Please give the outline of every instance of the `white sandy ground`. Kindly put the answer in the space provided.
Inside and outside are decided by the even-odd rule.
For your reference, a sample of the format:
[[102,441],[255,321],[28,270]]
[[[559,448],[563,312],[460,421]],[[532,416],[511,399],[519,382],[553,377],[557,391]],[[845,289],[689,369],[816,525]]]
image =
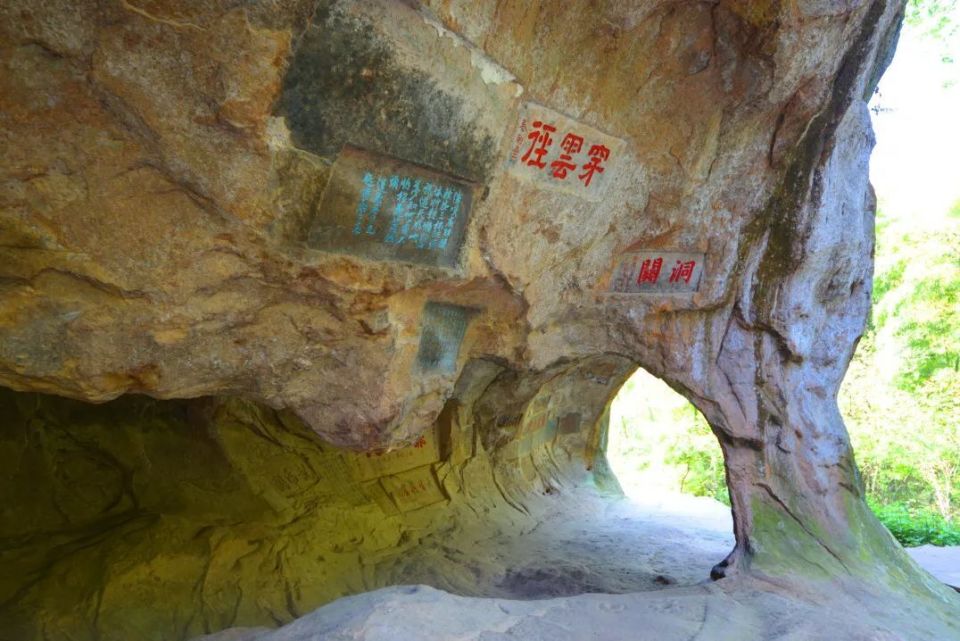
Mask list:
[[599,497],[587,488],[565,489],[563,497],[556,500],[554,508],[532,528],[519,533],[508,528],[491,531],[460,530],[425,538],[414,551],[382,562],[389,568],[379,568],[397,583],[430,585],[458,595],[526,599],[535,599],[591,593],[631,593],[699,583],[707,580],[712,567],[727,555],[734,545],[730,509],[712,500],[680,495],[665,497],[659,502],[640,503],[622,498]]
[[[711,566],[725,556],[733,544],[729,509],[713,500],[671,494],[651,501],[597,499],[591,492],[577,492],[558,503],[558,509],[521,537],[494,536],[454,547],[439,540],[424,539],[416,554],[397,561],[391,572],[407,583],[425,582],[445,589],[420,585],[403,585],[342,598],[274,631],[263,628],[231,629],[195,641],[811,641],[960,641],[960,624],[933,622],[923,630],[914,621],[900,626],[897,618],[907,605],[901,602],[867,612],[855,599],[859,586],[832,585],[830,593],[823,593],[823,586],[785,586],[755,578],[710,583],[707,578]],[[960,572],[960,548],[939,549],[927,547],[910,551],[921,564],[945,581]]]
[[929,545],[907,549],[907,551],[918,564],[939,580],[951,586],[960,590],[960,546],[944,547],[937,547]]

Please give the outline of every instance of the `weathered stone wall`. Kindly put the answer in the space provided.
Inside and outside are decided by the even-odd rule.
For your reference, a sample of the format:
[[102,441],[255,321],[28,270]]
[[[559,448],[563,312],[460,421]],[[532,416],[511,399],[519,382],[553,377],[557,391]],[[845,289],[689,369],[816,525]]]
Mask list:
[[606,357],[554,368],[526,382],[491,362],[473,361],[436,425],[410,444],[390,451],[353,452],[327,444],[288,411],[278,411],[235,398],[162,401],[130,396],[99,406],[43,395],[0,391],[0,506],[0,639],[114,639],[127,641],[183,639],[233,626],[271,626],[285,623],[339,597],[389,585],[426,580],[461,594],[486,594],[498,567],[477,557],[486,540],[519,536],[537,526],[538,519],[572,497],[561,489],[595,481],[590,469],[603,456],[592,445],[604,427],[603,416],[610,397],[633,367],[622,358]]
[[[429,0],[335,0],[223,3],[141,0],[11,1],[0,6],[0,182],[0,385],[98,402],[132,392],[165,399],[232,395],[292,413],[328,442],[370,452],[414,441],[442,420],[474,361],[495,361],[508,381],[473,410],[478,425],[525,413],[512,391],[538,388],[551,368],[607,354],[643,366],[689,397],[707,417],[725,450],[738,547],[715,575],[839,577],[914,594],[918,602],[949,610],[956,600],[908,561],[865,508],[854,461],[834,397],[865,320],[870,298],[873,204],[865,167],[872,141],[865,103],[894,48],[904,3],[890,0],[755,2]],[[130,493],[117,494],[105,479],[103,507],[118,511]],[[267,486],[248,490],[269,505]]]

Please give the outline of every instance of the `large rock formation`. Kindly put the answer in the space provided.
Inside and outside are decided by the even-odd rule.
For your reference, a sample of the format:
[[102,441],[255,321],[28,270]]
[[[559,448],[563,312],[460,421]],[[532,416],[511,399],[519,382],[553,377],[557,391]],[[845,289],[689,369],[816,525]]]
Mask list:
[[[2,612],[21,638],[171,638],[236,624],[281,622],[342,593],[380,586],[390,578],[326,590],[317,576],[337,573],[336,562],[305,545],[294,566],[243,570],[244,541],[281,540],[273,534],[241,536],[242,529],[322,521],[332,492],[361,511],[331,529],[346,537],[335,549],[402,539],[407,510],[454,500],[469,461],[494,472],[474,486],[523,511],[512,493],[554,476],[535,462],[565,451],[560,477],[602,467],[603,412],[617,386],[638,364],[664,379],[703,411],[724,448],[737,545],[713,576],[841,586],[878,612],[909,597],[922,639],[957,634],[958,597],[914,566],[867,510],[835,394],[865,321],[870,299],[873,203],[865,169],[872,140],[866,102],[895,47],[902,1],[712,2],[441,0],[293,0],[205,3],[170,0],[6,1],[0,8],[0,131],[3,135],[0,234],[0,385],[98,403],[131,393],[166,399],[221,398],[145,406],[133,401],[80,411],[41,396],[5,396],[4,459],[12,477],[3,515],[4,561],[21,569],[3,578]],[[199,603],[180,592],[199,561],[216,577],[236,570],[241,594]],[[286,590],[286,610],[255,599],[264,572],[297,577],[308,597]],[[229,542],[227,556],[189,551],[213,540],[196,529],[206,518]],[[343,462],[378,454],[417,462],[370,472]],[[245,436],[231,445],[222,407],[247,413]],[[132,542],[129,557],[102,557],[117,539]],[[302,424],[328,443],[367,454],[330,453]],[[183,603],[151,614],[151,603]]]

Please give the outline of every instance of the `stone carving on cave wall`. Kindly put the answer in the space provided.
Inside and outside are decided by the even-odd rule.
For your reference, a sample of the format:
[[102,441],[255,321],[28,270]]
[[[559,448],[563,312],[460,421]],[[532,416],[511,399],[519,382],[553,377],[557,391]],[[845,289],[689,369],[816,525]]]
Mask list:
[[705,268],[705,258],[703,253],[648,251],[633,251],[623,254],[610,282],[610,293],[690,293],[698,290]]
[[603,200],[607,184],[615,181],[626,145],[624,141],[605,134],[586,124],[572,119],[543,106],[528,102],[520,110],[507,163],[508,170],[514,175],[542,188],[567,192],[595,202]]
[[326,187],[319,201],[307,241],[310,247],[328,251],[349,253],[376,260],[396,260],[452,267],[457,265],[472,203],[474,187],[463,181],[403,162],[345,147],[338,155]]

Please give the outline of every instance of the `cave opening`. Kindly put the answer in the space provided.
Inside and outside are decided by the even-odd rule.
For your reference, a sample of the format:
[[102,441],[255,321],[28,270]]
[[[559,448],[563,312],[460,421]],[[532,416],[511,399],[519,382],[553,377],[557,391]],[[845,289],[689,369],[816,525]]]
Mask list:
[[683,497],[704,497],[729,508],[730,502],[726,481],[722,450],[705,417],[692,403],[664,382],[640,367],[626,380],[611,402],[606,451],[607,460],[625,495],[641,502],[679,500]]
[[674,547],[670,554],[674,569],[690,583],[702,580],[710,574],[711,567],[735,546],[724,458],[718,441],[705,417],[689,400],[642,367],[638,367],[621,385],[610,403],[604,450],[607,463],[625,497],[639,511],[652,529],[680,528],[683,536],[669,536],[665,539]]

